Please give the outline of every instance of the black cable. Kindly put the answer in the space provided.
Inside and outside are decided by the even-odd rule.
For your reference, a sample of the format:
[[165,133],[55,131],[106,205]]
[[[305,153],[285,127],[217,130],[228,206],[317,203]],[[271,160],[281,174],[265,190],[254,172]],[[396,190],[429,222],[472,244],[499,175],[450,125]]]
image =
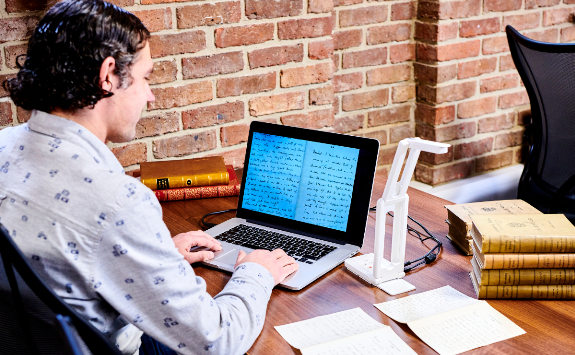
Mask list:
[[205,218],[209,217],[210,216],[219,214],[229,212],[237,211],[237,209],[228,209],[226,210],[218,211],[205,214],[206,215],[202,216],[201,221],[200,221],[203,226],[207,228],[211,228],[217,225],[218,224],[213,223],[205,222]]

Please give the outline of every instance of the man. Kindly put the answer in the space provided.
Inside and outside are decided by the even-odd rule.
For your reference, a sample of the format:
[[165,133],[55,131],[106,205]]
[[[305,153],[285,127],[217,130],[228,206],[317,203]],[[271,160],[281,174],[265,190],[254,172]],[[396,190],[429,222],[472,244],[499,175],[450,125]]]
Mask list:
[[16,105],[34,111],[27,124],[0,130],[0,220],[35,268],[57,293],[100,330],[109,335],[124,354],[175,353],[161,344],[184,354],[207,353],[233,354],[244,353],[253,343],[263,327],[267,303],[273,287],[297,269],[297,264],[280,249],[271,252],[260,250],[238,256],[235,272],[222,292],[213,298],[206,291],[205,281],[195,275],[189,263],[213,258],[212,251],[188,252],[193,245],[205,246],[214,250],[222,249],[217,241],[201,231],[179,234],[172,239],[162,219],[161,207],[151,190],[125,174],[122,167],[103,142],[124,142],[133,139],[142,108],[154,98],[147,81],[153,68],[148,41],[150,33],[134,15],[101,0],[67,0],[54,5],[40,22],[29,43],[26,60],[17,77],[4,84]]

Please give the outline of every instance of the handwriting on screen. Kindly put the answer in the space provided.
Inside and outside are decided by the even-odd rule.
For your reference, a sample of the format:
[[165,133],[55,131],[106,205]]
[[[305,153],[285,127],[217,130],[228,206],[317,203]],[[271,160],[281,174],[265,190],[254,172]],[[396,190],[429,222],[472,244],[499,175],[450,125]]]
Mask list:
[[243,201],[243,208],[339,230],[345,231],[347,227],[349,209],[351,201],[359,151],[358,149],[307,141],[291,138],[265,134],[255,132],[253,135]]

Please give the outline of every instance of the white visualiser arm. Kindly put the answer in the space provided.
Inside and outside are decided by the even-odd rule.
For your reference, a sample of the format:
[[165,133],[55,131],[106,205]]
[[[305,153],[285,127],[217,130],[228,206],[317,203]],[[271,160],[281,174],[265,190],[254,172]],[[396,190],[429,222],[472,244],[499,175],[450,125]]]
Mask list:
[[[376,285],[391,280],[403,278],[405,275],[404,271],[407,225],[408,207],[409,198],[406,192],[417,162],[420,152],[423,151],[438,154],[446,153],[450,144],[433,142],[416,138],[408,138],[401,141],[398,145],[394,159],[382,197],[377,202],[375,237],[374,254],[368,254],[348,259],[345,263],[347,268],[372,284]],[[392,239],[391,260],[387,261],[384,257],[385,225],[387,212],[393,212],[394,216]],[[398,181],[408,148],[410,151],[400,180]]]

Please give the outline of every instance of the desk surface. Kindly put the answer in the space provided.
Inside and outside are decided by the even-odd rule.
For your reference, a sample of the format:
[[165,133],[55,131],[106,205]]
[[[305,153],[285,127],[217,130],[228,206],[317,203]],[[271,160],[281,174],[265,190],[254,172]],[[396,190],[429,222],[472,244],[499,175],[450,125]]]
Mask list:
[[[275,288],[271,297],[263,330],[248,354],[299,354],[275,331],[274,326],[286,324],[357,307],[361,308],[377,321],[390,326],[417,354],[437,354],[424,343],[404,324],[397,323],[375,308],[373,304],[400,298],[406,295],[391,296],[346,270],[342,264],[302,290],[292,291]],[[575,348],[575,301],[489,300],[489,304],[525,330],[527,334],[471,351],[475,354],[552,354],[567,353]],[[410,198],[409,214],[423,225],[443,242],[444,248],[436,262],[413,271],[405,276],[405,280],[415,285],[417,289],[407,294],[413,294],[448,285],[469,296],[476,297],[468,275],[471,268],[469,256],[463,256],[445,236],[448,230],[445,220],[447,215],[444,205],[453,203],[411,188],[407,191]],[[165,222],[173,235],[200,228],[200,219],[205,213],[237,207],[237,197],[185,201],[162,202]],[[195,273],[206,280],[209,294],[216,295],[230,279],[230,274],[194,264]],[[427,249],[417,238],[408,236],[406,261],[422,256]],[[367,253],[373,252],[375,213],[370,213],[364,246],[360,252]],[[382,194],[386,179],[377,175],[372,196],[372,207]],[[234,216],[232,212],[209,220],[216,224]],[[388,217],[386,230],[390,236],[392,220]],[[386,242],[386,250],[390,249]]]

